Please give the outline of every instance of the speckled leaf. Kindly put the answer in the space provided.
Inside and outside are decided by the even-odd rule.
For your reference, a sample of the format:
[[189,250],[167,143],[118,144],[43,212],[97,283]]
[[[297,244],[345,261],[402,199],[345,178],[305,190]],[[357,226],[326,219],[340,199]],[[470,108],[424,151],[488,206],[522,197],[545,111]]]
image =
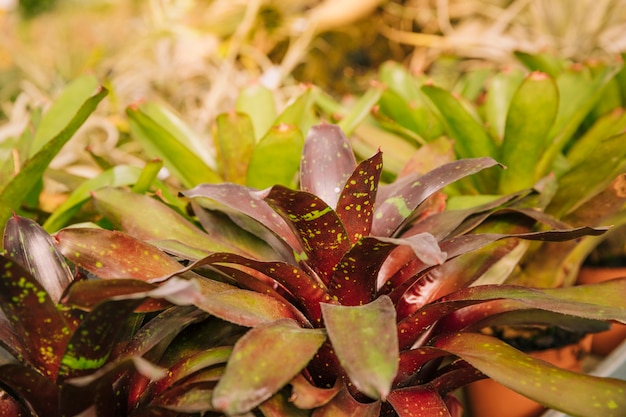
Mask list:
[[183,268],[177,261],[154,246],[139,240],[123,232],[92,228],[70,228],[59,231],[55,236],[58,248],[71,262],[103,279],[120,278],[132,278],[142,280],[147,280],[172,274],[179,271]]
[[15,215],[7,221],[4,233],[4,248],[10,257],[28,270],[40,283],[54,302],[58,302],[65,289],[73,279],[73,275],[63,257],[55,247],[53,238],[38,224],[33,220]]
[[298,321],[299,318],[294,310],[288,306],[272,297],[258,292],[240,289],[235,289],[206,295],[201,300],[196,303],[197,307],[226,321],[243,326],[250,327],[269,322],[282,318],[290,318]]
[[235,414],[247,412],[271,396],[287,384],[305,367],[326,338],[324,331],[300,328],[293,320],[279,320],[254,327],[236,343],[225,372],[213,394],[213,404],[215,408],[230,414]]
[[43,374],[52,379],[56,378],[62,355],[70,335],[65,320],[42,286],[22,267],[12,260],[0,254],[0,306],[18,339],[27,342],[23,344],[26,359]]
[[346,182],[353,172],[357,165],[353,151],[347,138],[337,125],[321,124],[311,128],[305,141],[300,168],[300,186],[302,190],[316,195],[320,198],[330,207],[336,207],[341,192]]
[[[58,388],[53,381],[40,374],[31,368],[16,364],[4,364],[0,366],[0,386],[10,390],[20,401],[25,403],[39,416],[57,416],[59,408],[58,399]],[[4,416],[2,407],[0,405],[0,415]],[[7,417],[14,417],[10,413]],[[5,393],[1,391],[4,398]]]
[[151,380],[157,380],[165,376],[166,371],[154,365],[141,357],[134,356],[110,363],[84,376],[68,379],[61,389],[60,402],[64,415],[75,416],[91,408],[91,413],[84,414],[102,416],[127,415],[127,399],[124,395],[127,391],[115,389],[115,383],[123,373],[135,372]]
[[62,380],[89,374],[102,367],[108,362],[111,352],[118,341],[117,335],[135,309],[143,301],[140,299],[125,299],[121,300],[109,300],[96,306],[84,319],[72,335],[62,356],[61,365],[59,376]]
[[118,228],[139,239],[148,240],[176,240],[207,251],[232,251],[239,252],[238,247],[222,240],[219,236],[210,236],[203,232],[178,213],[164,204],[150,197],[114,188],[103,188],[92,193],[96,208]]
[[296,259],[305,261],[314,268],[326,285],[330,281],[334,268],[346,252],[350,249],[351,245],[344,227],[336,212],[321,199],[314,195],[307,192],[291,190],[281,186],[275,186],[269,192],[265,199],[288,223],[295,233],[299,236],[304,252],[296,255]]
[[312,417],[380,417],[381,403],[380,401],[365,403],[357,402],[344,386],[334,398],[325,405],[313,411]]
[[[87,311],[91,310],[100,303],[105,301],[109,298],[150,291],[158,287],[154,284],[151,284],[141,280],[123,278],[121,279],[93,280],[83,280],[74,282],[70,287],[66,295],[62,301],[65,306],[69,306]],[[135,312],[153,312],[162,310],[172,305],[168,301],[161,299],[146,299],[140,306],[136,308]]]
[[377,292],[377,282],[378,272],[386,258],[397,245],[390,242],[385,242],[376,238],[366,237],[357,242],[345,255],[337,265],[329,285],[329,292],[332,297],[338,300],[341,305],[357,306],[367,304],[373,300]]
[[429,416],[448,417],[452,417],[444,401],[434,387],[428,384],[395,390],[391,392],[388,399],[399,417],[424,417]]
[[[498,312],[511,311],[522,309],[538,309],[590,319],[605,320],[614,320],[626,323],[626,309],[622,303],[626,293],[626,279],[609,281],[601,284],[542,290],[516,286],[504,285],[487,285],[465,288],[455,292],[433,303],[428,304],[398,323],[398,331],[401,349],[406,349],[427,329],[433,324],[447,315],[463,308],[470,307],[474,309],[480,309],[483,307],[474,305],[493,300],[508,300],[506,304],[500,305]],[[473,315],[474,320],[479,320],[485,317],[480,315]],[[465,326],[471,325],[471,322],[465,322]]]
[[378,152],[372,157],[360,163],[347,181],[344,188],[340,194],[336,209],[337,214],[347,231],[349,239],[354,245],[361,237],[369,235],[371,230],[375,199],[382,170],[382,153]]
[[268,261],[264,262],[248,259],[235,254],[223,253],[217,253],[208,256],[194,264],[193,267],[210,264],[232,264],[250,268],[261,273],[277,282],[288,290],[302,306],[307,316],[312,323],[321,323],[321,315],[320,302],[329,302],[330,298],[326,286],[297,266],[287,263],[279,261]]
[[204,198],[215,201],[218,205],[210,208],[222,211],[231,217],[233,221],[246,230],[266,241],[277,251],[285,251],[285,243],[290,250],[301,250],[298,240],[287,224],[262,198],[262,194],[249,188],[234,184],[222,183],[224,184],[203,184],[181,193],[185,197],[196,198],[201,202]]
[[410,175],[401,178],[389,185],[380,188],[377,197],[372,230],[372,234],[376,236],[392,236],[414,213],[416,209],[427,198],[444,187],[460,179],[490,167],[498,165],[496,161],[488,157],[455,161],[436,168],[421,176],[415,175]]
[[342,366],[345,370],[350,380],[359,391],[372,398],[385,400],[389,394],[394,379],[398,369],[398,339],[396,327],[396,316],[393,304],[387,296],[382,296],[370,303],[362,306],[343,306],[327,304],[322,304],[322,312],[329,338]]
[[162,407],[168,410],[173,410],[177,412],[176,416],[185,415],[195,415],[214,410],[211,401],[212,392],[215,384],[211,381],[188,382],[183,385],[173,387],[150,402],[152,406]]
[[[626,414],[626,381],[591,376],[564,370],[527,355],[492,337],[473,333],[457,333],[438,338],[435,343],[436,346],[460,357],[493,379],[514,390],[547,406],[575,416],[608,416],[618,417]],[[560,395],[553,395],[556,391]]]

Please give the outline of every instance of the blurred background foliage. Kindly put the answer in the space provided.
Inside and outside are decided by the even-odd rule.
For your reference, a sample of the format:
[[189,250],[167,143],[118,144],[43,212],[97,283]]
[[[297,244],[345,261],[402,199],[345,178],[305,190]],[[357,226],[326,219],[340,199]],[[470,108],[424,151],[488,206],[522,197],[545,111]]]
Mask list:
[[85,73],[95,75],[110,92],[107,98],[52,163],[45,179],[43,210],[52,211],[74,187],[115,164],[143,165],[146,159],[139,142],[132,140],[126,107],[136,102],[155,102],[173,111],[200,137],[212,137],[217,116],[235,108],[241,89],[258,83],[270,90],[279,112],[303,92],[301,84],[314,84],[338,102],[347,103],[364,94],[379,77],[379,67],[388,60],[402,63],[412,74],[436,78],[439,85],[452,86],[465,74],[477,70],[521,66],[513,52],[548,53],[573,62],[592,59],[613,60],[626,50],[626,0],[302,0],[0,0],[0,156],[4,161],[14,150],[10,144],[49,106],[67,84]]

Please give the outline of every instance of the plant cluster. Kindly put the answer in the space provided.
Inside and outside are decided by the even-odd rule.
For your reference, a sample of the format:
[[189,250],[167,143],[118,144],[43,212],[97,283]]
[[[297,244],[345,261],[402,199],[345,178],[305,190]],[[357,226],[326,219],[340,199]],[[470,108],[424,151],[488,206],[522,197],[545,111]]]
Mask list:
[[[210,415],[318,416],[365,415],[462,415],[455,389],[488,376],[548,406],[578,415],[623,415],[625,382],[567,372],[532,358],[480,330],[496,324],[550,324],[569,329],[602,330],[608,320],[626,321],[623,299],[626,279],[598,285],[544,290],[508,285],[473,285],[479,277],[515,246],[509,243],[517,239],[558,241],[603,233],[604,229],[570,228],[543,212],[527,208],[542,195],[527,189],[464,210],[446,210],[441,189],[465,178],[496,169],[496,161],[488,157],[456,160],[423,174],[409,173],[388,184],[380,184],[384,161],[381,151],[357,164],[349,141],[336,125],[313,125],[302,146],[297,182],[261,189],[234,182],[203,183],[180,193],[188,202],[186,214],[145,193],[146,188],[99,188],[87,197],[115,231],[88,225],[65,228],[51,236],[34,222],[10,215],[5,229],[0,290],[2,359],[0,385],[6,394],[0,404],[9,413],[25,415],[102,415],[165,416]],[[510,227],[501,234],[483,226],[494,218]],[[531,231],[536,222],[548,226],[548,230]]]

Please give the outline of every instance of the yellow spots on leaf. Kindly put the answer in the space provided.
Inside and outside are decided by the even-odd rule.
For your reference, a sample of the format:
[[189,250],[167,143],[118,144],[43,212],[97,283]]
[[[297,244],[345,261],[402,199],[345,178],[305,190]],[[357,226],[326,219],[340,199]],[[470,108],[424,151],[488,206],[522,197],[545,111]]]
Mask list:
[[98,268],[102,268],[103,266],[102,262],[98,261],[95,263],[95,267]]

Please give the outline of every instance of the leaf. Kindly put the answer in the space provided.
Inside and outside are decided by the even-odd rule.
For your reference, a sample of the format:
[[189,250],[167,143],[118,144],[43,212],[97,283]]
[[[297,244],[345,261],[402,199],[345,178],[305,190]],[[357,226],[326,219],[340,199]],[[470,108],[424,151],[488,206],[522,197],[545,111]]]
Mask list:
[[152,115],[142,106],[133,105],[127,108],[126,113],[129,118],[131,130],[134,138],[154,157],[158,157],[173,174],[178,179],[188,188],[206,182],[218,182],[223,179],[200,157],[196,151],[188,146],[176,135],[181,133],[169,131],[166,121],[155,119],[156,114]]
[[358,390],[371,398],[385,400],[389,394],[394,379],[398,370],[398,356],[399,356],[395,309],[390,299],[386,296],[382,296],[372,302],[362,306],[343,306],[328,304],[322,304],[322,312],[329,339],[341,364],[351,381]]
[[56,249],[54,239],[34,221],[20,216],[15,215],[8,220],[5,228],[3,245],[9,256],[29,271],[32,275],[43,287],[53,302],[58,302],[61,296],[74,277],[61,253]]
[[[29,410],[31,410],[39,416],[57,416],[59,408],[58,399],[58,388],[53,381],[47,378],[35,370],[25,366],[16,364],[2,364],[0,367],[0,385],[5,389],[9,389],[16,399],[22,404],[26,403]],[[0,401],[0,412],[4,411],[1,401],[6,400],[6,397],[11,398],[4,390],[0,390],[3,398]],[[16,414],[15,417],[30,415],[30,414]],[[1,414],[9,417],[14,414]]]
[[507,115],[512,98],[515,93],[524,79],[524,72],[520,70],[505,70],[496,73],[492,76],[487,88],[487,94],[485,102],[485,120],[492,135],[495,139],[496,137],[501,144],[505,131],[505,126]]
[[385,84],[379,83],[373,83],[368,90],[364,92],[349,110],[347,114],[341,119],[338,125],[342,132],[349,136],[353,133],[358,125],[368,116],[372,109],[378,102],[386,88]]
[[270,296],[258,292],[240,289],[234,289],[205,295],[202,300],[195,303],[197,307],[226,321],[237,324],[241,326],[252,327],[277,320],[283,318],[298,319],[297,313],[293,308],[281,302]]
[[98,104],[107,94],[107,90],[101,87],[92,95],[84,101],[76,113],[62,130],[52,138],[45,142],[42,148],[25,162],[21,169],[10,182],[8,182],[0,192],[0,230],[4,229],[5,224],[12,212],[17,210],[27,194],[32,191],[39,181],[52,160],[96,108]]
[[[438,338],[434,345],[460,357],[493,379],[519,393],[547,406],[575,416],[622,416],[626,410],[626,381],[591,376],[568,371],[527,355],[492,337],[473,333],[456,333]],[[555,391],[561,395],[554,395]]]
[[351,243],[355,243],[365,236],[369,235],[371,230],[375,199],[382,170],[382,153],[378,152],[376,155],[358,165],[354,172],[347,181],[339,197],[336,210],[337,215],[346,229]]
[[293,188],[297,187],[298,177],[298,170],[303,147],[303,139],[300,130],[292,125],[281,124],[272,128],[262,138],[253,150],[247,172],[246,183],[251,187],[259,189],[267,188],[275,184],[279,184]]
[[1,267],[0,284],[0,306],[18,339],[24,341],[23,348],[25,358],[33,367],[52,380],[56,379],[62,355],[70,336],[69,330],[65,320],[42,286],[22,267],[12,260],[0,254]]
[[248,115],[252,123],[256,141],[260,140],[270,128],[276,118],[276,107],[274,95],[271,90],[259,83],[254,83],[241,89],[236,101],[236,111]]
[[210,236],[203,232],[182,216],[172,209],[158,201],[150,197],[133,193],[119,189],[106,187],[92,193],[96,208],[112,222],[116,227],[138,239],[147,240],[175,240],[192,245],[196,248],[208,251],[238,251],[237,247],[228,242],[222,241],[219,236]]
[[123,278],[131,278],[145,280],[166,276],[180,271],[183,267],[177,261],[154,246],[134,238],[122,232],[91,228],[70,228],[59,231],[55,236],[58,249],[71,261],[76,265],[89,271],[102,279]]
[[279,320],[254,327],[237,341],[224,374],[215,388],[212,400],[215,408],[228,414],[237,414],[249,411],[270,397],[293,379],[307,364],[326,338],[322,330],[303,329],[291,320]]
[[342,383],[339,379],[333,388],[320,388],[313,385],[301,374],[299,374],[290,382],[291,388],[291,395],[289,399],[295,406],[301,409],[309,409],[318,408],[330,402],[342,389]]
[[[114,297],[150,291],[158,286],[143,281],[125,278],[123,279],[89,280],[76,281],[70,286],[66,295],[62,300],[64,305],[88,311],[92,310],[98,304]],[[147,299],[134,311],[139,312],[150,312],[159,311],[171,306],[171,303],[161,299]]]
[[[224,183],[220,184],[204,184],[181,193],[184,197],[193,198],[207,198],[218,203],[217,207],[210,208],[219,210],[227,214],[238,225],[269,243],[276,250],[282,254],[286,248],[289,252],[301,250],[300,243],[285,221],[262,199],[263,195],[249,188],[234,184]],[[286,259],[292,258],[293,254]]]
[[356,160],[348,140],[339,127],[335,125],[321,124],[311,128],[305,140],[300,170],[300,190],[311,193],[317,196],[329,206],[336,208],[340,194],[349,178],[356,167]]
[[522,83],[512,98],[507,115],[503,142],[501,148],[501,154],[500,161],[508,168],[500,174],[499,190],[502,195],[532,187],[534,183],[548,173],[535,171],[537,162],[548,144],[548,134],[555,120],[558,110],[559,94],[556,83],[544,73],[532,72]]
[[388,399],[399,417],[412,417],[431,416],[452,417],[448,408],[438,392],[429,384],[425,384],[401,389],[393,390],[390,394]]
[[214,136],[215,146],[217,150],[218,158],[218,165],[224,181],[241,184],[245,184],[248,167],[256,142],[254,129],[251,121],[248,115],[234,112],[219,114],[216,120],[216,131]]
[[87,75],[77,78],[65,86],[59,97],[55,99],[51,107],[46,111],[37,127],[37,130],[30,149],[29,157],[32,157],[44,147],[46,143],[59,134],[64,128],[70,124],[73,117],[90,98],[99,87],[98,79],[92,75]]
[[346,231],[335,211],[322,200],[315,195],[305,192],[291,190],[281,186],[274,186],[269,191],[265,199],[283,218],[299,238],[300,246],[304,249],[304,253],[296,253],[296,260],[305,261],[314,268],[323,282],[328,285],[335,267],[346,252],[350,249],[351,245]]
[[119,300],[109,299],[95,307],[82,321],[69,339],[65,352],[62,356],[59,377],[61,381],[80,376],[90,374],[96,370],[102,368],[108,361],[112,351],[118,341],[118,333],[133,312],[141,303],[142,299],[125,299]]
[[52,212],[50,216],[43,224],[43,228],[49,232],[55,232],[69,222],[72,217],[91,196],[91,192],[100,188],[108,186],[116,187],[133,184],[137,181],[141,173],[140,169],[136,167],[124,165],[119,165],[105,171],[93,178],[88,179],[74,189],[68,198]]
[[[142,194],[147,193],[150,189],[157,178],[158,180],[158,175],[161,171],[163,166],[163,162],[159,159],[156,158],[146,162],[138,177],[132,186],[131,191],[135,193]],[[123,185],[125,184],[106,184],[114,187]],[[159,189],[162,193],[164,186]]]
[[331,401],[325,405],[313,411],[312,417],[379,417],[381,410],[381,402],[377,401],[368,403],[363,403],[356,401],[348,391],[344,385],[337,395],[335,395]]
[[443,165],[423,175],[410,175],[401,178],[389,185],[380,188],[377,198],[371,235],[390,237],[414,214],[417,207],[427,198],[447,185],[467,176],[498,164],[495,160],[486,157],[482,158],[460,160]]
[[378,271],[390,253],[397,245],[390,242],[386,242],[376,238],[366,237],[357,242],[343,257],[337,264],[329,284],[329,294],[342,305],[354,306],[367,304],[374,300],[377,290]]
[[420,89],[432,102],[438,109],[447,131],[450,137],[455,139],[455,148],[457,155],[461,158],[472,158],[488,156],[495,157],[498,155],[497,147],[485,128],[477,119],[466,110],[460,100],[444,89],[433,85],[425,85]]

